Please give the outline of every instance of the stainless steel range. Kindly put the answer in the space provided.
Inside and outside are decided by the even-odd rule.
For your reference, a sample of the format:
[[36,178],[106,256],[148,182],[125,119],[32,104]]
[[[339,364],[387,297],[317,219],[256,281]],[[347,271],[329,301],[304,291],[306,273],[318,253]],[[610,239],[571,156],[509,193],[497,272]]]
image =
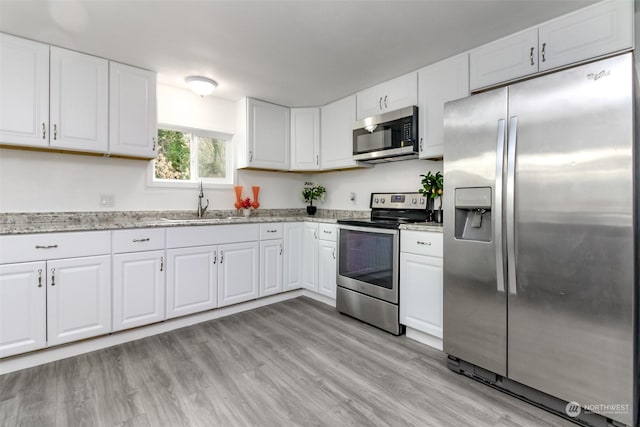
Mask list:
[[338,220],[337,285],[336,306],[339,312],[346,314],[396,335],[401,335],[404,331],[399,322],[399,226],[403,223],[425,222],[427,219],[426,198],[418,193],[372,193],[370,202],[371,214],[369,219]]

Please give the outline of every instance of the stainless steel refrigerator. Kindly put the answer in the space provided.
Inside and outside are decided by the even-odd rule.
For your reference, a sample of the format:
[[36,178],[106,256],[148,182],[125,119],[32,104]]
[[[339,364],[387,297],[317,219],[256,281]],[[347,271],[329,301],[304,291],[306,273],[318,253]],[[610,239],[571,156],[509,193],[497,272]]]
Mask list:
[[[445,108],[444,207],[444,348],[449,357],[450,368],[542,405],[560,414],[593,425],[603,425],[604,417],[628,425],[638,425],[637,292],[637,172],[638,144],[634,139],[633,59],[630,53],[565,70],[447,103]],[[579,412],[567,402],[576,402],[582,406]]]

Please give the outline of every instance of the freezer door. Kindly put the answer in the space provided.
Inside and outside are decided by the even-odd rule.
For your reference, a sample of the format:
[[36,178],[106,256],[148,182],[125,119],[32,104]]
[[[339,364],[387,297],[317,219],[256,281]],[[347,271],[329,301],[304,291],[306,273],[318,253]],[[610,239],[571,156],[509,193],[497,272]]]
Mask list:
[[443,331],[445,352],[499,374],[506,375],[506,302],[501,225],[502,181],[507,109],[507,89],[503,88],[446,104],[444,123],[445,136],[444,189],[444,317]]
[[632,56],[627,54],[513,85],[509,90],[509,151],[509,158],[515,157],[513,191],[506,183],[505,206],[513,205],[515,212],[505,211],[507,230],[512,226],[514,234],[507,236],[509,278],[508,319],[508,377],[559,398],[585,405],[624,405],[617,408],[598,406],[593,410],[628,425],[632,424],[634,369],[634,304],[633,151]]

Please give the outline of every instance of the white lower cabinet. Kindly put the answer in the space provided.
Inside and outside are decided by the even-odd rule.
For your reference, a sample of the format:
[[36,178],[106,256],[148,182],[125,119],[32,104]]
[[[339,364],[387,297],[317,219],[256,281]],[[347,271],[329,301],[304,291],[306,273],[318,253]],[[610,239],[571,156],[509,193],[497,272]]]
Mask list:
[[323,295],[327,296],[334,299],[336,298],[336,242],[334,241],[320,240],[318,246],[318,263],[319,267],[318,272],[318,292]]
[[438,233],[414,231],[401,231],[400,273],[400,323],[410,328],[431,336],[426,343],[442,350],[443,316],[443,271],[442,248],[442,234]]
[[47,337],[49,346],[65,343],[108,333],[111,331],[111,257],[107,255],[91,257],[54,260],[47,262]]
[[316,292],[318,292],[318,223],[304,223],[303,227],[302,248],[302,286],[306,289]]
[[214,308],[217,306],[218,284],[217,246],[203,246],[167,250],[166,303],[166,318],[172,318]]
[[46,290],[46,262],[31,262],[14,264],[0,265],[0,358],[39,349],[46,347]]
[[303,223],[285,223],[283,227],[284,232],[284,245],[283,252],[284,258],[283,263],[284,277],[283,290],[287,291],[302,288],[302,279],[303,267],[302,262],[303,258]]
[[157,251],[117,254],[113,256],[113,330],[116,331],[140,326],[164,320],[165,316],[165,271],[164,250]]
[[258,242],[244,242],[240,243],[227,244],[219,246],[218,287],[218,306],[224,306],[242,302],[257,298],[259,295],[259,270],[258,261],[259,246]]
[[260,287],[259,296],[265,296],[283,292],[283,243],[282,239],[277,239],[273,240],[260,241]]

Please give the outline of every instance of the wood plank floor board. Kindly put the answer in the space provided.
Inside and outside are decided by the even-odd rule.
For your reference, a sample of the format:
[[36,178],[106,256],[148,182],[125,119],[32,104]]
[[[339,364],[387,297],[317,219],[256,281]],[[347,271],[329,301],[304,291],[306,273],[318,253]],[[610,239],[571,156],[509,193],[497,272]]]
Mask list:
[[4,427],[23,426],[189,427],[300,426],[405,426],[428,427],[453,426],[494,427],[573,426],[570,422],[491,388],[447,370],[445,354],[404,337],[396,337],[340,314],[330,307],[310,299],[301,297],[41,366],[0,376],[0,425]]

